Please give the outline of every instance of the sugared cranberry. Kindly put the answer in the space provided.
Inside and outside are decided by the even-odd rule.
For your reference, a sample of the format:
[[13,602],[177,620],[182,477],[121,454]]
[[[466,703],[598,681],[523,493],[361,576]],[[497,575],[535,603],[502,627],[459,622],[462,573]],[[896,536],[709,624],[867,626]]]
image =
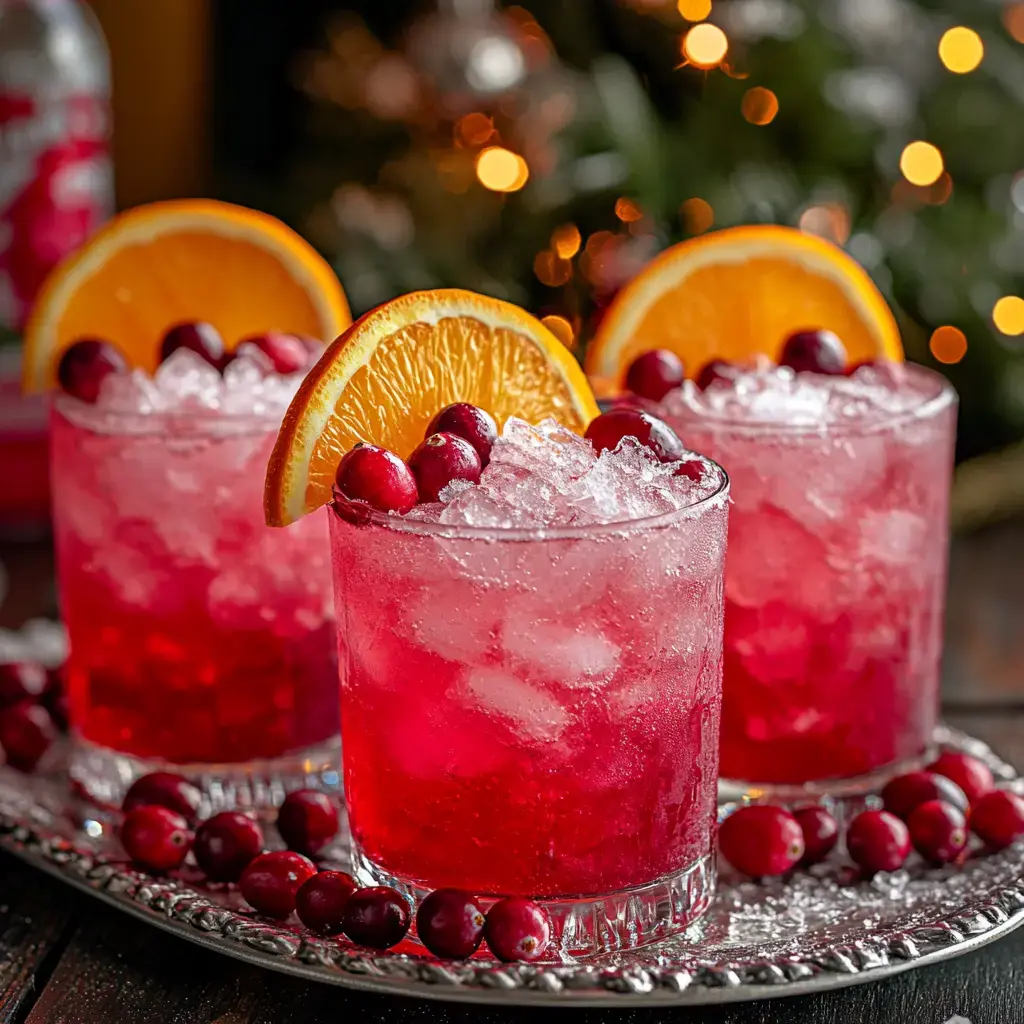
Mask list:
[[[415,477],[407,464],[390,450],[370,444],[358,443],[341,459],[336,475],[336,487],[352,512],[357,512],[360,505],[384,512],[407,513],[417,502],[419,498]],[[344,512],[341,502],[338,507]]]
[[463,439],[471,444],[479,455],[482,468],[487,466],[493,445],[497,437],[497,426],[492,416],[484,410],[469,403],[455,403],[446,407],[434,416],[425,433],[425,437],[440,433],[452,434]]
[[58,365],[57,373],[58,383],[64,392],[84,402],[95,403],[98,399],[102,382],[110,374],[124,372],[129,368],[121,352],[111,344],[97,339],[83,339],[72,344],[63,354]]
[[970,829],[993,851],[998,851],[1008,846],[1024,834],[1024,798],[1007,790],[994,789],[980,797],[976,804],[972,807],[969,818]]
[[892,872],[902,867],[910,851],[910,834],[904,822],[894,815],[884,810],[868,810],[858,814],[849,825],[846,836],[847,849],[854,862],[867,872]]
[[659,402],[670,391],[681,386],[685,376],[685,368],[681,359],[673,352],[663,349],[656,349],[642,354],[635,359],[628,368],[626,379],[626,387],[636,395],[654,402]]
[[547,910],[535,903],[522,897],[509,897],[494,904],[488,912],[485,925],[485,939],[490,950],[498,959],[508,962],[537,960],[546,952],[551,940],[551,922]]
[[846,367],[846,351],[840,339],[831,331],[822,329],[801,331],[793,334],[785,341],[778,363],[799,372],[811,372],[828,375],[844,375]]
[[331,842],[337,834],[339,822],[337,808],[325,793],[310,789],[292,791],[287,795],[278,812],[277,823],[278,831],[288,848],[310,856],[315,855]]
[[19,770],[29,772],[35,767],[57,736],[57,728],[45,707],[26,700],[9,706],[0,710],[0,744],[8,764]]
[[264,839],[262,831],[258,823],[246,814],[235,811],[223,811],[202,822],[197,828],[193,850],[197,863],[211,881],[234,882],[240,878],[245,868],[262,852]]
[[355,943],[375,949],[388,949],[399,943],[407,934],[410,924],[410,912],[409,905],[399,892],[389,887],[384,886],[359,889],[349,897],[343,912],[343,933]]
[[753,805],[743,807],[729,815],[719,829],[719,850],[732,866],[742,873],[752,877],[763,877],[783,874],[797,864],[805,852],[804,836],[800,825],[792,814],[783,808],[770,805]]
[[698,459],[687,459],[681,462],[674,475],[686,477],[692,481],[698,483],[702,480],[704,473],[704,464]]
[[809,805],[794,809],[793,814],[800,826],[803,833],[805,849],[800,863],[804,866],[809,866],[823,861],[836,845],[839,835],[838,825],[834,816],[825,808],[819,805]]
[[344,923],[344,911],[349,898],[358,888],[354,880],[348,873],[336,871],[323,871],[304,882],[296,894],[296,913],[305,926],[318,934],[327,936],[341,934]]
[[601,414],[592,421],[584,435],[591,442],[598,453],[614,449],[624,437],[631,436],[653,451],[661,462],[672,462],[681,459],[686,451],[680,439],[668,424],[647,412],[638,409],[624,408],[615,408]]
[[203,322],[186,322],[171,327],[165,334],[161,344],[160,355],[161,361],[165,361],[176,351],[184,348],[196,353],[218,369],[223,369],[229,360],[222,337],[219,332],[213,325]]
[[732,372],[732,364],[724,360],[714,359],[704,365],[694,379],[696,385],[700,390],[705,390],[713,383],[719,381],[731,384],[733,379]]
[[198,788],[180,775],[172,772],[160,771],[142,776],[133,782],[123,799],[122,808],[126,812],[140,806],[155,805],[166,807],[179,813],[193,826],[196,822],[201,801],[201,794]]
[[886,784],[881,793],[884,809],[906,822],[915,808],[922,803],[932,800],[941,800],[965,812],[968,807],[968,800],[962,790],[948,778],[929,771],[916,771],[895,777]]
[[48,677],[46,669],[34,662],[14,662],[0,665],[0,706],[7,706],[23,700],[35,701],[40,699],[48,688]]
[[420,904],[416,917],[417,934],[420,940],[432,954],[441,958],[459,959],[471,956],[478,948],[482,940],[485,921],[483,906],[469,893],[455,888],[442,888],[429,893]]
[[241,895],[256,911],[266,916],[284,920],[296,909],[296,893],[305,882],[316,874],[316,867],[307,857],[292,851],[272,851],[260,855],[250,862],[242,873],[239,883]]
[[931,800],[918,805],[910,815],[907,825],[913,846],[922,857],[930,863],[936,865],[946,864],[956,859],[966,846],[967,838],[967,827],[965,815],[957,808],[939,800]]
[[982,796],[994,789],[994,779],[992,771],[981,761],[962,752],[956,751],[945,751],[933,762],[926,767],[928,771],[949,779],[957,785],[972,805]]
[[138,865],[152,871],[161,872],[173,870],[181,866],[193,842],[193,836],[184,817],[167,807],[156,805],[148,805],[134,808],[126,814],[121,827],[121,841],[128,856]]
[[304,342],[298,336],[276,331],[269,331],[262,334],[248,337],[238,344],[251,344],[261,351],[267,358],[276,373],[284,375],[293,374],[307,369],[310,363],[310,354]]
[[429,436],[418,446],[409,458],[409,466],[415,476],[420,500],[427,502],[437,502],[442,490],[454,480],[463,480],[472,483],[479,483],[482,467],[481,460],[475,448],[467,441],[453,434],[437,433]]

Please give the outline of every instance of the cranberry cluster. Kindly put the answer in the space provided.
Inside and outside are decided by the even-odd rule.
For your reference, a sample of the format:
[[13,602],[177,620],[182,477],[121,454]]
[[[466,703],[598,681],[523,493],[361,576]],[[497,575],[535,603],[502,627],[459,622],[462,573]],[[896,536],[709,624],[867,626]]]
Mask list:
[[0,748],[7,764],[19,770],[28,772],[34,769],[57,736],[67,726],[67,709],[62,670],[47,669],[35,662],[13,662],[0,664]]
[[[995,787],[992,773],[985,764],[963,753],[948,750],[925,769],[895,777],[882,789],[883,809],[862,810],[849,824],[845,838],[848,855],[865,874],[894,871],[903,866],[912,848],[932,866],[961,862],[966,855],[969,830],[991,851],[1002,850],[1024,834],[1024,797]],[[737,870],[752,877],[778,876],[797,866],[808,866],[824,859],[839,841],[839,827],[830,812],[818,804],[791,810],[771,805],[751,805],[737,810],[724,821],[719,832],[719,851]]]
[[[110,374],[127,372],[128,361],[117,347],[104,340],[87,338],[77,340],[63,354],[57,367],[57,379],[63,391],[85,402],[96,403],[103,380]],[[261,352],[266,361],[266,373],[292,374],[307,368],[311,360],[323,350],[323,343],[315,338],[276,331],[269,331],[239,340],[238,346],[246,344]],[[228,351],[221,333],[212,325],[204,322],[188,322],[174,325],[165,333],[160,346],[160,362],[164,361],[181,348],[192,351],[222,372],[235,357],[235,351]]]

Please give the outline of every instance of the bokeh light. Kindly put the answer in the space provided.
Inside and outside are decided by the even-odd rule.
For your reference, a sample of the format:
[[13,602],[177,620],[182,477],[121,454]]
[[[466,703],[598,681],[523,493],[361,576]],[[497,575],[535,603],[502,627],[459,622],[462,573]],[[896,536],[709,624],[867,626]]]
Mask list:
[[710,15],[712,7],[712,0],[678,0],[677,7],[679,14],[684,18],[690,21],[697,22],[703,21]]
[[799,217],[798,226],[804,231],[826,239],[840,246],[845,245],[850,236],[851,226],[850,213],[842,203],[831,202],[813,205],[805,209]]
[[496,134],[492,118],[481,112],[471,112],[460,118],[455,126],[455,134],[457,142],[466,146],[473,147],[482,146]]
[[641,220],[644,214],[641,208],[631,199],[627,197],[621,197],[616,201],[615,208],[615,213],[617,218],[626,223],[630,223]]
[[741,111],[744,118],[752,124],[761,126],[769,124],[775,117],[778,112],[779,106],[777,97],[771,90],[761,87],[753,87],[745,93],[741,102]]
[[1004,296],[995,303],[992,314],[995,325],[1003,334],[1010,336],[1018,336],[1024,334],[1024,298],[1017,296]]
[[1024,43],[1024,3],[1010,3],[1005,6],[1003,13],[1003,23],[1010,36],[1018,42]]
[[943,157],[938,148],[927,142],[918,140],[910,143],[903,149],[900,159],[900,168],[905,178],[914,185],[925,186],[931,185],[942,175],[944,168]]
[[937,361],[946,364],[955,364],[961,361],[967,352],[967,339],[963,332],[956,327],[945,325],[937,328],[931,336],[929,343],[930,352]]
[[571,261],[560,257],[550,249],[545,249],[538,253],[534,260],[534,272],[540,282],[549,287],[557,287],[565,284],[573,278],[573,267]]
[[701,234],[709,230],[714,225],[714,212],[712,206],[704,199],[696,197],[685,200],[681,205],[681,213],[687,232],[693,235]]
[[717,26],[707,23],[700,23],[689,29],[682,40],[682,54],[690,63],[699,68],[712,69],[722,62],[728,50],[728,40],[723,30]]
[[575,340],[575,333],[572,324],[565,318],[559,315],[552,314],[542,317],[542,323],[568,348],[572,348]]
[[984,54],[984,46],[979,35],[971,29],[961,26],[948,29],[941,37],[938,48],[940,60],[947,69],[958,74],[965,74],[974,70],[981,64]]
[[575,224],[569,223],[558,227],[551,234],[551,249],[562,259],[570,259],[579,252],[582,242],[581,233]]
[[500,192],[516,192],[525,185],[529,177],[529,169],[525,160],[520,156],[500,146],[491,146],[481,151],[476,160],[476,175],[481,184],[489,190]]

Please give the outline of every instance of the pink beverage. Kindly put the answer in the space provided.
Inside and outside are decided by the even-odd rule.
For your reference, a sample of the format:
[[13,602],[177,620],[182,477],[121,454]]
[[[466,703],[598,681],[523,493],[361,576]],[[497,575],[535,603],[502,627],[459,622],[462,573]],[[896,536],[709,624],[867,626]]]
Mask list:
[[72,728],[77,740],[72,773],[97,799],[117,800],[134,775],[156,763],[170,764],[201,781],[218,804],[274,802],[288,785],[314,776],[318,782],[337,780],[338,701],[333,618],[325,521],[317,515],[284,532],[263,526],[262,485],[265,467],[284,411],[301,377],[266,376],[249,357],[237,358],[221,375],[194,353],[180,350],[150,378],[141,371],[106,378],[96,406],[63,395],[56,398],[52,430],[52,477],[61,604],[71,643],[68,676]]
[[331,516],[332,554],[339,625],[345,787],[358,871],[365,884],[398,884],[414,892],[454,885],[482,896],[527,895],[547,902],[562,952],[589,952],[638,944],[681,930],[707,907],[712,894],[721,664],[722,571],[725,550],[728,484],[718,467],[699,458],[699,481],[690,481],[628,437],[617,452],[596,456],[590,443],[547,421],[537,429],[513,418],[496,444],[480,485],[452,484],[447,504],[420,506],[404,517],[377,514],[367,523],[350,523],[338,505]]
[[756,784],[815,784],[827,791],[854,790],[874,773],[889,772],[926,754],[937,719],[945,589],[948,506],[956,417],[956,395],[942,377],[916,366],[863,367],[849,378],[800,373],[783,368],[735,372],[734,381],[713,383],[703,394],[690,382],[665,400],[665,415],[687,443],[721,462],[729,472],[735,494],[726,577],[725,661],[721,761],[722,778]]

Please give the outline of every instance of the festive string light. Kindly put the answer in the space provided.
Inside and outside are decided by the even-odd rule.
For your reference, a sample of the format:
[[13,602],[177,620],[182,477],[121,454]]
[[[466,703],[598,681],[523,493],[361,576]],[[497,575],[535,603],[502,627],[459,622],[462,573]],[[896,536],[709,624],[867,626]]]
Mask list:
[[967,352],[967,339],[963,332],[955,327],[946,325],[938,327],[931,336],[929,343],[930,352],[937,361],[946,364],[955,364],[961,361]]
[[745,93],[741,102],[741,111],[744,118],[750,123],[761,126],[769,124],[775,117],[778,112],[779,106],[777,97],[771,90],[761,87],[753,87]]
[[947,69],[958,74],[965,74],[974,70],[981,64],[984,54],[984,46],[980,37],[974,30],[961,26],[948,29],[941,37],[938,48],[940,60]]
[[694,236],[708,231],[714,225],[714,212],[712,206],[702,198],[695,197],[684,201],[681,205],[681,212],[687,231]]
[[687,20],[694,22],[699,22],[704,20],[710,15],[712,7],[712,0],[678,0],[677,4],[677,8],[680,15]]
[[1018,336],[1024,334],[1024,298],[1017,296],[1004,296],[995,303],[992,314],[995,325],[999,331],[1008,336]]
[[500,192],[516,192],[525,185],[529,176],[529,169],[525,160],[520,156],[500,146],[492,146],[481,151],[476,160],[476,175],[481,184],[489,190]]
[[914,185],[925,186],[933,184],[943,172],[944,168],[942,155],[938,148],[929,143],[920,140],[909,143],[903,150],[900,159],[900,168],[905,178]]
[[688,30],[682,41],[682,55],[694,66],[704,69],[714,68],[722,62],[728,52],[728,38],[722,29],[715,25],[704,22],[693,26]]
[[565,318],[561,316],[552,314],[543,317],[541,322],[568,348],[572,348],[575,340],[575,333],[572,324]]
[[615,213],[617,218],[626,223],[631,223],[643,219],[643,212],[639,206],[632,200],[626,197],[621,197],[616,201],[615,208]]
[[579,252],[582,241],[580,232],[576,225],[571,223],[560,226],[553,231],[551,237],[551,249],[562,259],[570,259]]

